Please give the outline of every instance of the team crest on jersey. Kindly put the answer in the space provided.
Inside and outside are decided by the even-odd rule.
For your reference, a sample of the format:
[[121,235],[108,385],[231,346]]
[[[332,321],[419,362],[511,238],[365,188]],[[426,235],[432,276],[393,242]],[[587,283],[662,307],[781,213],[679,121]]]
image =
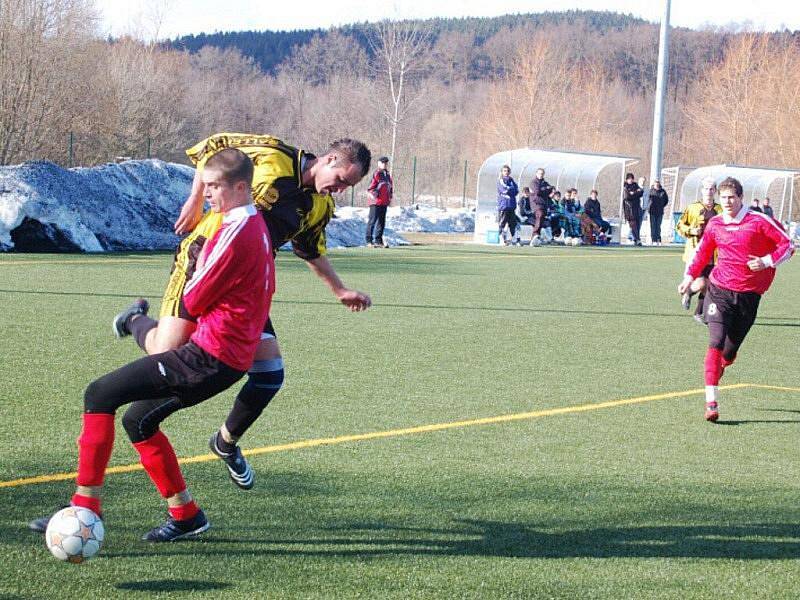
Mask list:
[[265,199],[270,205],[275,203],[278,200],[279,194],[278,190],[272,185],[270,185],[265,192],[264,197]]
[[708,307],[707,312],[708,316],[713,316],[717,314],[717,306],[715,303],[711,303]]

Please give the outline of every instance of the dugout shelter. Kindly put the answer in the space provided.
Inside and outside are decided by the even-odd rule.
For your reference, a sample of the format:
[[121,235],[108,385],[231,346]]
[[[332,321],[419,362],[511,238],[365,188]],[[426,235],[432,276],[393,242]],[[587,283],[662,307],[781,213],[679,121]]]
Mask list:
[[474,241],[478,243],[486,243],[497,229],[497,211],[496,207],[497,193],[496,183],[503,165],[511,167],[511,175],[521,189],[529,185],[539,167],[545,169],[545,179],[563,194],[565,190],[573,187],[578,190],[578,198],[582,205],[592,189],[597,189],[603,216],[606,220],[618,220],[622,211],[622,187],[625,175],[640,159],[624,156],[542,150],[530,148],[522,148],[495,153],[485,160],[478,173]]
[[700,199],[703,179],[710,176],[719,183],[727,177],[733,177],[742,182],[745,204],[749,205],[754,198],[763,199],[768,196],[776,218],[780,221],[797,221],[800,207],[795,205],[794,200],[795,179],[800,175],[800,171],[721,164],[697,168],[687,173],[680,186],[680,192],[675,200],[674,212],[683,211],[688,204]]

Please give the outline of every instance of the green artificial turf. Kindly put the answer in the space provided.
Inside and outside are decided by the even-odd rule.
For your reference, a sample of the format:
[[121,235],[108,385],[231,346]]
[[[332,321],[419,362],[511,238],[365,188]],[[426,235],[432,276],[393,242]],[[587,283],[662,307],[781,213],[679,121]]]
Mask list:
[[[675,289],[683,272],[678,248],[496,248],[452,246],[333,251],[330,258],[347,284],[373,294],[374,307],[362,315],[347,312],[297,258],[282,252],[278,259],[278,289],[272,312],[286,364],[286,386],[242,442],[243,448],[272,450],[250,456],[258,480],[252,492],[235,490],[219,460],[184,465],[187,484],[212,521],[212,529],[195,541],[150,546],[138,538],[164,518],[164,504],[143,471],[108,475],[103,507],[108,537],[99,555],[81,566],[57,562],[25,523],[67,501],[73,489],[70,480],[0,486],[0,598],[202,598],[797,598],[800,594],[800,528],[798,438],[800,434],[799,315],[800,261],[783,265],[736,363],[726,374],[722,384],[750,384],[721,392],[721,422],[713,426],[702,419],[702,363],[708,334],[680,307]],[[75,471],[83,389],[93,379],[139,356],[135,343],[111,336],[111,318],[136,295],[151,298],[156,311],[172,258],[168,254],[112,255],[0,255],[0,483]],[[169,418],[162,426],[181,458],[207,454],[207,438],[224,419],[239,387]],[[111,466],[136,463],[136,456],[119,425]],[[406,428],[456,423],[447,429],[400,433]],[[510,421],[492,421],[493,416],[539,413]],[[596,410],[553,410],[609,402]],[[307,446],[281,450],[280,445],[311,440]],[[337,439],[387,431],[386,437]],[[612,401],[643,397],[630,405]]]

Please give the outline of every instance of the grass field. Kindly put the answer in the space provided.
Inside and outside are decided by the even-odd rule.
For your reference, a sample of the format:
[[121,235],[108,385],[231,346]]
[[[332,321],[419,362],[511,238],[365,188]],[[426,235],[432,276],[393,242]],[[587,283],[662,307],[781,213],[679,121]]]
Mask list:
[[[183,467],[187,482],[214,525],[201,539],[168,545],[147,545],[138,537],[164,518],[164,504],[140,469],[108,475],[104,505],[107,539],[99,556],[80,567],[55,561],[26,523],[70,498],[84,388],[91,380],[140,355],[134,343],[111,337],[110,318],[136,295],[158,300],[170,265],[170,255],[0,255],[0,440],[0,598],[195,598],[795,598],[800,596],[800,465],[797,440],[800,435],[799,315],[800,258],[783,266],[735,365],[723,381],[720,424],[703,421],[702,366],[707,332],[681,310],[675,290],[682,268],[678,249],[487,248],[466,246],[334,251],[331,258],[345,281],[373,294],[374,307],[363,315],[344,311],[298,259],[281,253],[273,315],[287,366],[286,386],[245,439],[258,480],[252,492],[236,491],[221,464],[207,456],[207,437],[223,420],[237,389],[167,419],[164,429],[181,457],[199,457]],[[119,426],[112,466],[135,465],[135,454]]]

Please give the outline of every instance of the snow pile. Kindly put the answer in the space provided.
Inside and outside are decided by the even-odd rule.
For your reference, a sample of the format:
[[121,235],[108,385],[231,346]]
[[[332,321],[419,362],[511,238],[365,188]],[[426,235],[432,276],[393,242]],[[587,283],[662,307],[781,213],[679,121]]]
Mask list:
[[50,162],[29,162],[18,166],[0,167],[0,249],[26,251],[84,251],[173,249],[179,239],[172,231],[172,225],[190,189],[194,169],[158,160],[140,160],[89,168],[64,169]]
[[[442,209],[419,205],[400,207],[391,206],[387,211],[386,231],[407,232],[452,233],[470,232],[474,231],[475,213],[474,209],[469,208],[451,209]],[[337,216],[345,218],[357,218],[366,223],[368,216],[368,208],[341,207],[337,209]]]
[[[191,167],[155,160],[133,160],[90,168],[64,169],[50,162],[29,162],[18,166],[0,167],[0,250],[40,252],[152,250],[174,249],[179,240],[171,228],[189,192],[194,172]],[[474,211],[470,209],[439,209],[421,206],[389,207],[384,241],[392,245],[409,244],[398,232],[465,232],[474,230]],[[364,246],[368,208],[340,207],[326,229],[328,248]]]

